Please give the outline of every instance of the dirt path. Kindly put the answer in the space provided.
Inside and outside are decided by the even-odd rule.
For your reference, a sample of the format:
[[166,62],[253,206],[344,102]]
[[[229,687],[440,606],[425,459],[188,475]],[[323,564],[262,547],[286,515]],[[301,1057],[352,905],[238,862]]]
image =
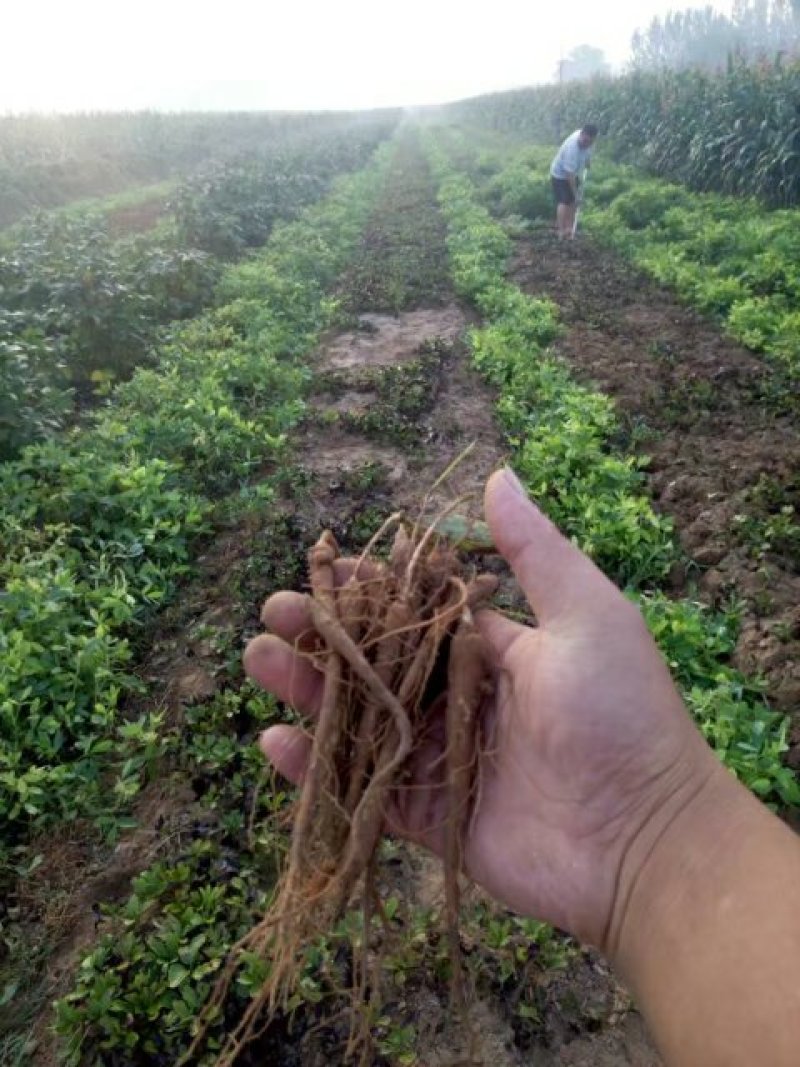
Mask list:
[[[800,428],[765,399],[770,387],[770,367],[724,335],[713,323],[679,303],[667,292],[585,237],[576,246],[560,245],[544,230],[519,243],[511,273],[526,292],[550,297],[560,306],[566,331],[555,347],[581,378],[616,399],[628,435],[652,460],[649,472],[650,490],[658,510],[673,517],[689,562],[674,578],[675,592],[687,593],[696,585],[702,599],[721,607],[736,599],[743,604],[742,626],[735,662],[745,673],[765,675],[771,702],[795,717],[795,742],[800,744],[800,546],[781,527],[781,509],[794,506],[800,514]],[[800,766],[800,750],[792,754]]]

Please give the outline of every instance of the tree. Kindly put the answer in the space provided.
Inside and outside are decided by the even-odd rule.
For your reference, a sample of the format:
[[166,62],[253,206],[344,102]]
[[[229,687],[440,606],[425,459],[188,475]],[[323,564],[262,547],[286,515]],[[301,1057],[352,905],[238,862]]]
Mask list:
[[702,9],[691,9],[683,11],[670,11],[663,19],[655,17],[646,31],[637,31],[632,39],[633,64],[636,69],[656,69],[660,68],[679,69],[690,67],[714,67],[724,64],[736,42],[734,25],[728,17],[710,7]]
[[710,7],[669,12],[664,18],[654,18],[647,30],[636,32],[632,40],[632,62],[635,69],[670,69],[699,68],[713,69],[723,67],[732,55],[747,59],[776,56],[779,52],[795,51],[800,41],[800,0],[736,0],[730,17]]
[[565,59],[560,62],[556,80],[563,81],[579,81],[610,74],[610,66],[602,49],[589,45],[580,45],[573,49]]

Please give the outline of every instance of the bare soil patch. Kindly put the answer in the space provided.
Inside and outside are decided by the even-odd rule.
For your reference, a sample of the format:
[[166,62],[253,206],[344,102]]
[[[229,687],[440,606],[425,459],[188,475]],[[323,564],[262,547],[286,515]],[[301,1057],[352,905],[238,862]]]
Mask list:
[[359,316],[358,328],[335,337],[324,349],[320,362],[321,368],[338,370],[368,366],[388,366],[414,359],[420,344],[426,339],[437,338],[453,343],[463,331],[465,321],[463,311],[452,305],[445,308],[422,309],[395,315],[368,313]]
[[109,231],[113,236],[125,236],[130,234],[147,232],[155,227],[166,214],[166,200],[162,197],[157,197],[132,206],[119,208],[107,213],[106,217]]

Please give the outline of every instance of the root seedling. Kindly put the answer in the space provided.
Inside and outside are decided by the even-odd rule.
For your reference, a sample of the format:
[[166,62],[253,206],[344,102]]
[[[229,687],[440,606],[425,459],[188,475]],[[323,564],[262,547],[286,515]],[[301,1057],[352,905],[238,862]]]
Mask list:
[[[406,524],[398,514],[390,518],[368,545],[344,585],[335,586],[338,545],[326,531],[309,554],[310,586],[308,609],[317,641],[308,655],[324,674],[322,706],[314,730],[310,761],[295,812],[288,863],[269,913],[236,945],[201,1018],[196,1039],[184,1062],[200,1049],[209,1026],[219,1016],[239,967],[254,955],[269,963],[268,977],[225,1042],[217,1061],[220,1067],[229,1067],[278,1011],[285,1009],[301,975],[308,946],[335,927],[358,892],[363,913],[362,944],[354,959],[354,1016],[348,1051],[369,1062],[368,1005],[375,1005],[378,947],[371,945],[373,916],[385,914],[375,880],[376,854],[387,817],[403,790],[414,789],[414,756],[436,730],[437,715],[446,740],[439,764],[444,825],[445,931],[450,955],[454,1005],[463,1006],[465,996],[459,937],[459,874],[477,786],[481,705],[492,687],[489,660],[472,614],[492,598],[497,582],[491,575],[476,575],[432,525]],[[379,540],[396,532],[387,564],[374,557]]]

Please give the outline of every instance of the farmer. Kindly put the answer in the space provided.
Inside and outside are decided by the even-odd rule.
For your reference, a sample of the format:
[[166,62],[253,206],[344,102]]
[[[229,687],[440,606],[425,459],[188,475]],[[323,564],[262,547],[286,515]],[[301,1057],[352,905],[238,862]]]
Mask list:
[[557,230],[559,239],[573,239],[575,232],[576,212],[581,199],[581,185],[585,171],[591,166],[591,151],[598,135],[597,125],[589,124],[571,134],[565,141],[553,161],[551,168],[551,180],[554,197],[557,205]]
[[[636,996],[666,1063],[674,1067],[795,1067],[800,1061],[800,843],[797,837],[724,768],[693,723],[638,610],[530,501],[513,473],[507,469],[492,476],[486,490],[486,515],[497,548],[510,564],[539,621],[535,629],[488,610],[477,618],[494,660],[497,693],[485,709],[486,750],[480,770],[480,788],[464,848],[464,871],[506,907],[552,924],[601,949]],[[322,699],[322,676],[294,646],[299,635],[312,627],[304,598],[284,591],[268,600],[264,615],[274,633],[251,642],[246,655],[246,671],[265,688],[313,716]],[[440,777],[446,760],[433,742],[413,763],[405,802],[388,821],[390,829],[442,855],[445,820]],[[303,729],[281,724],[264,732],[260,746],[277,769],[294,782],[302,780],[312,743]]]

